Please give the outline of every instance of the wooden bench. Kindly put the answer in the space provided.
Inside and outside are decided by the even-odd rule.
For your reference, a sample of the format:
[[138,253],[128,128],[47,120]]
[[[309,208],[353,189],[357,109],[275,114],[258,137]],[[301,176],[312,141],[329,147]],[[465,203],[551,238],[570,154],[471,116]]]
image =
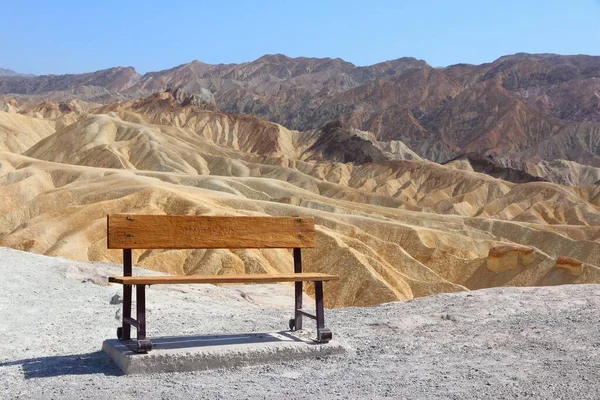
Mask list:
[[[314,247],[315,239],[314,220],[310,218],[290,217],[228,217],[118,214],[107,216],[107,248],[112,249],[123,249],[123,276],[108,277],[109,282],[123,284],[123,297],[122,326],[117,329],[117,337],[130,348],[136,352],[143,353],[152,350],[152,343],[146,336],[146,327],[145,292],[146,286],[160,284],[229,283],[264,283],[295,282],[295,308],[294,317],[289,322],[290,330],[302,330],[302,316],[317,320],[317,342],[325,343],[332,339],[332,333],[324,325],[323,282],[338,279],[338,276],[319,273],[302,273],[301,248]],[[221,248],[293,248],[294,273],[284,274],[204,275],[176,276],[132,276],[132,249],[218,249]],[[312,314],[302,309],[303,281],[314,281],[315,291],[316,313]],[[133,285],[136,289],[136,319],[131,316]],[[137,328],[137,340],[131,340],[131,326]]]

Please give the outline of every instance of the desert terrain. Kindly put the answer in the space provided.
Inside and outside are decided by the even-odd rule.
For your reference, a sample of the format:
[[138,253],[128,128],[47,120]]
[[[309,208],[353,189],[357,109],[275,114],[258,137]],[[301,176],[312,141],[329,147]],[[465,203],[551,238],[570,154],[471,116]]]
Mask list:
[[[0,398],[281,398],[327,397],[332,398],[598,398],[598,320],[600,263],[600,57],[517,53],[486,64],[435,68],[420,60],[405,58],[359,67],[340,59],[322,59],[268,55],[247,63],[210,65],[197,61],[141,75],[133,67],[117,67],[85,74],[32,76],[0,68],[0,277],[0,328]],[[326,319],[335,341],[347,348],[344,355],[191,373],[125,376],[100,349],[103,339],[112,338],[121,320],[121,286],[107,283],[108,276],[121,274],[121,251],[106,250],[106,215],[115,213],[314,217],[316,224],[316,248],[303,250],[304,271],[339,274],[340,280],[325,284]],[[293,303],[293,285],[156,285],[148,296],[149,337],[285,331]],[[290,250],[133,250],[135,274],[201,274],[284,273],[293,271]]]
[[[3,399],[65,398],[69,399],[192,398],[322,398],[434,398],[463,399],[500,398],[562,398],[597,399],[600,394],[595,378],[598,371],[599,333],[597,312],[600,302],[596,285],[569,285],[539,288],[496,288],[430,296],[405,302],[387,303],[372,307],[348,307],[327,310],[327,320],[338,342],[348,347],[346,354],[316,359],[291,361],[213,371],[147,375],[124,375],[100,350],[101,341],[112,336],[119,323],[120,304],[115,300],[121,292],[120,285],[107,285],[106,276],[120,273],[119,264],[79,262],[59,257],[49,257],[0,247],[0,274],[14,277],[0,283],[3,294],[0,298],[0,391]],[[159,286],[151,288],[148,306],[152,320],[149,335],[188,335],[275,331],[287,329],[287,320],[293,304],[293,287],[285,285],[256,285],[217,287],[210,285]],[[137,269],[134,274],[153,273]]]
[[[302,215],[316,218],[317,248],[305,251],[305,270],[339,274],[341,278],[325,291],[327,307],[366,306],[436,294],[503,286],[542,286],[600,282],[600,113],[593,93],[600,80],[599,57],[520,54],[478,66],[459,65],[435,70],[419,60],[403,59],[361,68],[337,59],[310,59],[266,56],[250,63],[214,66],[196,62],[141,76],[132,68],[119,68],[78,75],[21,76],[8,73],[0,77],[0,246],[81,261],[119,262],[120,252],[106,250],[105,217],[112,212],[203,215]],[[134,263],[143,268],[176,274],[292,271],[292,259],[289,250],[171,250],[163,251],[134,251]],[[568,101],[577,103],[577,112],[563,110]]]

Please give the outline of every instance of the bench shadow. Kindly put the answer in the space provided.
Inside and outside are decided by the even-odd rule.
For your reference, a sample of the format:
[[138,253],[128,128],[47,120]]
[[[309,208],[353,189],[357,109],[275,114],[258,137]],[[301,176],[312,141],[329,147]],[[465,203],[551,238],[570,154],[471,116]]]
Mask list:
[[154,350],[174,350],[195,347],[204,347],[249,344],[256,344],[274,342],[303,342],[303,340],[285,331],[280,332],[268,332],[252,333],[234,334],[212,335],[181,336],[161,337],[150,338]]
[[93,352],[93,353],[69,355],[53,356],[30,358],[0,363],[0,367],[15,366],[21,366],[25,379],[42,378],[72,375],[102,374],[110,376],[122,375],[120,370],[108,357],[103,351]]

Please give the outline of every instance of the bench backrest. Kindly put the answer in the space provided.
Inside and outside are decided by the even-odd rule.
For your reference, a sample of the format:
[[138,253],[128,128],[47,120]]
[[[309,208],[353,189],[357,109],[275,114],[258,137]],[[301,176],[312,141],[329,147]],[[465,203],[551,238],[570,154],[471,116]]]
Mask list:
[[254,217],[234,216],[228,217],[198,216],[147,215],[129,214],[107,215],[107,248],[112,249],[205,249],[228,248],[306,248],[315,246],[314,218],[301,217]]

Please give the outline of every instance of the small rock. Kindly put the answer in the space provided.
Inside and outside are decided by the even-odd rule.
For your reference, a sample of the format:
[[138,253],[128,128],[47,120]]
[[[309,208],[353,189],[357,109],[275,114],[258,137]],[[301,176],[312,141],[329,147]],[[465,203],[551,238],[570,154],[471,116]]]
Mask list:
[[115,293],[117,294],[113,295],[110,301],[111,306],[112,305],[121,304],[123,303],[123,300],[120,294],[119,293]]
[[446,314],[442,314],[441,317],[442,319],[447,320],[454,322],[457,322],[457,318],[454,316],[448,313],[444,313]]

